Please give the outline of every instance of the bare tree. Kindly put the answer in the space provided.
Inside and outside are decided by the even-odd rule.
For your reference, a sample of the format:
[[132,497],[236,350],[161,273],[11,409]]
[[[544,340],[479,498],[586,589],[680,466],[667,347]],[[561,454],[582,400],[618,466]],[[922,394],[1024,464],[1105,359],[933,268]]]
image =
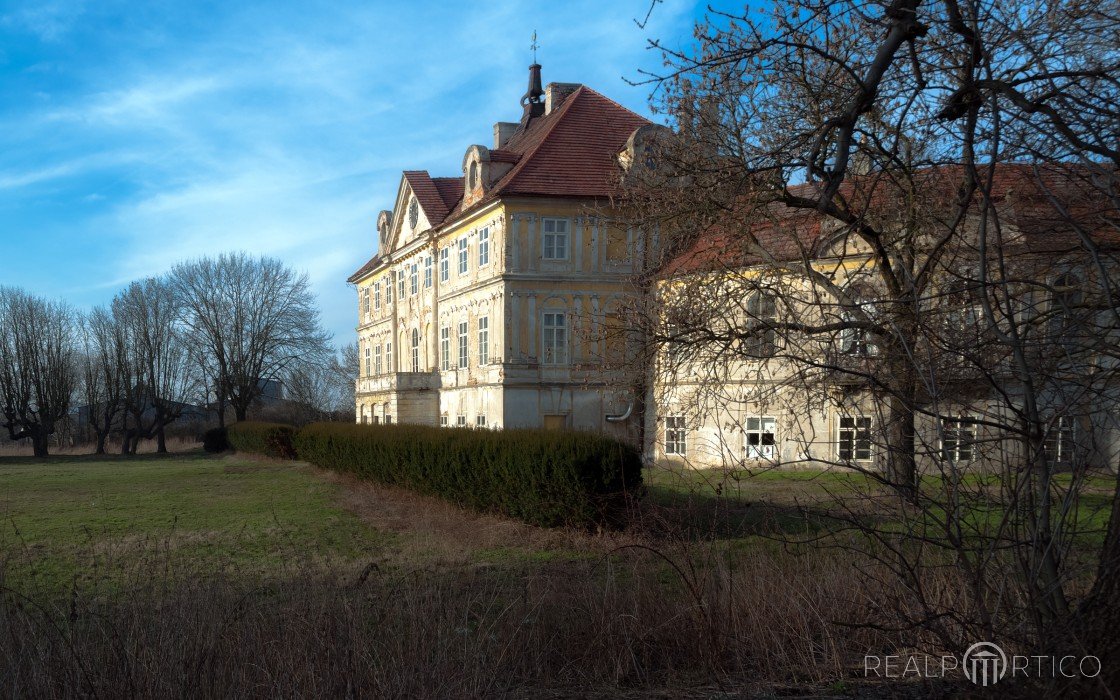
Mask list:
[[125,408],[126,379],[130,377],[127,366],[125,330],[108,309],[94,308],[83,321],[83,351],[80,364],[81,374],[82,396],[85,403],[86,422],[94,434],[97,454],[104,454],[107,440],[111,431],[119,425],[119,420]]
[[3,424],[11,440],[31,439],[35,456],[44,458],[48,453],[48,439],[68,414],[76,384],[75,360],[76,350],[73,339],[72,312],[65,305],[40,299],[16,288],[0,287],[0,396]]
[[177,265],[170,276],[184,311],[184,322],[196,354],[205,365],[207,373],[216,379],[220,416],[224,402],[228,400],[238,420],[244,420],[250,405],[261,393],[263,380],[279,379],[303,364],[320,362],[326,357],[328,336],[319,326],[319,315],[306,274],[296,274],[274,258],[256,258],[240,253],[202,259]]
[[[656,342],[645,363],[669,374],[653,381],[679,395],[682,375],[694,389],[693,404],[718,408],[781,402],[791,415],[813,404],[878,415],[848,427],[847,454],[814,452],[819,425],[797,426],[805,442],[796,459],[861,470],[898,497],[886,506],[905,529],[866,530],[926,612],[912,623],[954,648],[983,634],[1046,650],[1078,617],[1070,595],[1085,577],[1071,551],[1079,540],[1076,507],[1092,469],[1115,466],[1107,440],[1116,411],[1117,257],[1117,135],[1120,131],[1120,16],[1073,3],[899,2],[780,2],[770,14],[716,15],[698,29],[695,50],[666,53],[668,73],[654,77],[663,110],[676,116],[678,130],[649,136],[647,158],[629,154],[628,201],[641,227],[658,233],[665,260],[648,275],[661,281],[651,307],[635,309],[638,327]],[[969,585],[962,600],[947,608],[922,588],[921,573],[948,554]],[[1115,517],[1086,609],[1116,604],[1120,544]],[[961,441],[988,450],[995,481],[964,479]],[[880,455],[876,468],[860,467],[863,451]],[[739,464],[744,452],[717,447]],[[1081,629],[1080,641],[1102,635]]]
[[157,452],[166,452],[165,427],[180,416],[190,400],[199,396],[200,389],[197,370],[184,340],[179,323],[178,299],[168,282],[156,277],[131,284],[113,299],[112,316],[122,330],[125,343],[126,379],[123,384],[125,402],[128,414],[122,442],[122,452],[135,453],[139,439],[157,438]]

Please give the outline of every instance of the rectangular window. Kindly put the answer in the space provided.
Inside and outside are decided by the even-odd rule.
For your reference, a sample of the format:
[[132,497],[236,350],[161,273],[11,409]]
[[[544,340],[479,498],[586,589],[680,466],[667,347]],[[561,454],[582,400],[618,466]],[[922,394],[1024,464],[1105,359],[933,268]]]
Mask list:
[[445,247],[439,251],[439,278],[441,282],[447,282],[449,279],[449,248]]
[[954,462],[966,462],[973,459],[973,448],[975,440],[975,422],[967,419],[945,419],[941,423],[942,427],[941,452],[943,460]]
[[467,322],[461,322],[458,327],[458,366],[465,369],[468,365],[468,326]]
[[479,366],[488,364],[488,348],[489,344],[488,329],[488,317],[479,317],[478,324],[478,362]]
[[386,414],[384,417],[384,424],[388,425],[393,423],[392,422],[392,418],[390,414]]
[[456,427],[467,427],[467,419],[465,415],[458,415],[456,418]]
[[566,315],[562,312],[545,312],[543,316],[542,328],[543,334],[543,363],[553,365],[567,364],[568,355],[568,343],[566,321]]
[[371,423],[374,425],[378,425],[381,419],[377,416],[375,415],[371,417]]
[[367,345],[364,352],[365,360],[365,375],[370,377],[372,368],[371,363],[371,348]]
[[386,371],[389,372],[393,372],[393,354],[392,341],[385,343],[385,349]]
[[410,268],[410,275],[409,279],[410,295],[416,295],[418,292],[418,263],[413,263]]
[[458,240],[458,275],[466,275],[468,268],[468,241],[465,237]]
[[374,286],[374,310],[380,310],[381,306],[381,284],[379,280]]
[[440,427],[448,427],[449,423],[448,415],[444,414],[439,417],[439,423]]
[[432,287],[433,281],[433,260],[430,255],[425,257],[424,268],[424,288],[427,289]]
[[857,461],[867,461],[871,459],[871,418],[858,416],[856,417],[842,417],[839,422],[838,437],[838,456],[840,460]]
[[1075,450],[1076,428],[1074,419],[1066,417],[1058,417],[1051,425],[1044,442],[1044,449],[1046,458],[1056,465],[1072,465]]
[[542,218],[542,258],[549,260],[568,260],[568,219]]
[[363,311],[364,315],[368,317],[370,314],[370,291],[368,287],[363,290],[362,299],[363,297]]
[[386,304],[392,304],[393,300],[393,273],[391,272],[385,277],[385,298]]
[[684,417],[680,415],[672,415],[665,418],[665,444],[664,449],[666,454],[683,455],[686,453],[687,443],[687,430]]
[[378,345],[374,347],[374,373],[379,376],[383,371],[382,362],[382,347]]
[[487,420],[485,415],[476,415],[476,427],[481,428],[485,428],[487,424]]
[[399,301],[403,302],[405,297],[405,281],[406,283],[404,269],[396,271],[398,287],[398,291],[397,293]]
[[451,361],[450,356],[450,327],[444,327],[440,329],[440,342],[441,368],[444,372],[449,370]]
[[773,460],[777,458],[776,443],[776,418],[772,417],[762,416],[758,417],[748,417],[745,422],[744,439],[744,454],[746,460]]
[[483,267],[489,264],[489,250],[490,246],[489,237],[489,231],[488,227],[483,227],[478,234],[479,239],[478,250],[478,263],[479,267]]

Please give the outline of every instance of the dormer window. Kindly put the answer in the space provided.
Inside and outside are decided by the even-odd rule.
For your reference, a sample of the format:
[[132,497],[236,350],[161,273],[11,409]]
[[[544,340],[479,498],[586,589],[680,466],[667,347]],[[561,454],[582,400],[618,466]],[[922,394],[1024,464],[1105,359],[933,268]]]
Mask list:
[[408,215],[409,225],[411,229],[415,230],[418,224],[419,210],[418,202],[414,196],[409,204]]
[[477,188],[478,184],[479,165],[477,161],[471,161],[469,168],[469,174],[468,178],[469,188],[472,192]]

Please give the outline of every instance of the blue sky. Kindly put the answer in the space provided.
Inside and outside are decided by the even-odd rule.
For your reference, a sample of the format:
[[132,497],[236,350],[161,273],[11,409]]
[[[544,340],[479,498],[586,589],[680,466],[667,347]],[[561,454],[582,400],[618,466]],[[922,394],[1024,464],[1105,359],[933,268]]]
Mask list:
[[356,299],[343,280],[374,252],[376,212],[391,206],[402,169],[427,169],[434,175],[455,175],[467,145],[492,142],[492,123],[519,118],[518,100],[526,89],[530,34],[538,31],[544,80],[585,83],[639,113],[648,114],[648,88],[628,85],[641,68],[657,68],[661,57],[646,49],[647,37],[657,37],[679,46],[690,41],[692,22],[703,6],[686,0],[662,0],[644,30],[634,24],[648,12],[648,0],[468,3],[311,2],[155,2],[0,0],[0,284],[19,286],[39,295],[61,297],[82,310],[107,301],[129,280],[164,272],[178,260],[236,250],[272,255],[311,275],[326,325],[340,344],[352,340]]

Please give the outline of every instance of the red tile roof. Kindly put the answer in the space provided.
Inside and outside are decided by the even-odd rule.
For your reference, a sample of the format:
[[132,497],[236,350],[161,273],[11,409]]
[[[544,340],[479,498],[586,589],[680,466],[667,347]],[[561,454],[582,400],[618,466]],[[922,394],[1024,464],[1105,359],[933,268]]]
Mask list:
[[[615,157],[624,147],[632,132],[650,121],[589,88],[580,87],[569,95],[552,113],[533,119],[525,129],[514,134],[502,148],[490,151],[490,161],[515,164],[498,182],[492,184],[485,196],[468,205],[463,202],[463,181],[461,177],[431,178],[426,171],[405,171],[404,175],[433,228],[437,228],[450,219],[482,207],[503,196],[528,196],[602,198],[615,194],[620,175]],[[374,269],[381,258],[375,256],[347,280],[353,283]]]
[[614,156],[624,147],[632,131],[650,122],[590,88],[582,86],[569,95],[552,113],[534,120],[526,131],[515,135],[502,149],[520,156],[516,165],[490,189],[494,195],[522,195],[604,197],[614,192],[619,178],[618,166]]
[[[1059,254],[1082,246],[1081,232],[1088,235],[1099,245],[1114,248],[1120,245],[1120,215],[1113,201],[1092,181],[1089,169],[1061,164],[1033,165],[1007,164],[998,166],[992,178],[991,199],[1004,223],[1014,225],[1024,237],[1015,241],[1020,252]],[[781,262],[817,256],[826,242],[821,234],[824,217],[814,210],[790,207],[778,201],[759,206],[745,205],[741,210],[724,213],[721,218],[707,223],[693,241],[685,244],[684,250],[665,263],[660,272],[665,276],[762,265],[768,257]],[[840,197],[852,211],[873,211],[878,215],[889,215],[893,208],[908,205],[900,190],[883,177],[866,176],[851,179],[841,188]],[[933,218],[942,210],[947,220],[951,214],[961,180],[962,166],[942,166],[916,173],[922,205]],[[787,189],[794,196],[815,199],[815,185],[796,185]]]
[[445,219],[451,207],[447,205],[438,187],[426,171],[404,171],[403,175],[432,226],[436,226]]

